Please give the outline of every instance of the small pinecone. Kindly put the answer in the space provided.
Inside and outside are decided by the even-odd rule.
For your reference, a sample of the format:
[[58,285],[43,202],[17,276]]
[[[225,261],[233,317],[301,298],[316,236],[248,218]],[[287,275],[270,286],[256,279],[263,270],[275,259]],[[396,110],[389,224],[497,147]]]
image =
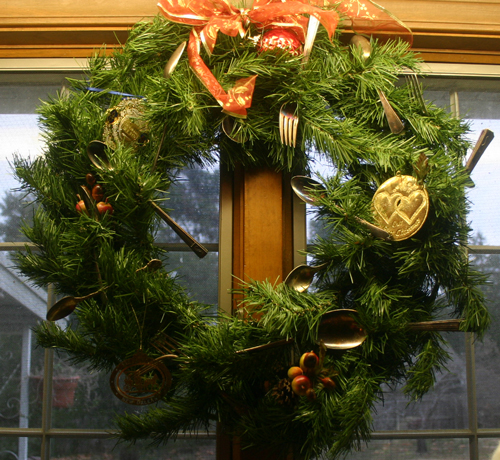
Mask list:
[[284,378],[279,381],[273,388],[271,391],[271,394],[276,400],[279,404],[290,406],[294,404],[296,395],[292,390],[290,379]]

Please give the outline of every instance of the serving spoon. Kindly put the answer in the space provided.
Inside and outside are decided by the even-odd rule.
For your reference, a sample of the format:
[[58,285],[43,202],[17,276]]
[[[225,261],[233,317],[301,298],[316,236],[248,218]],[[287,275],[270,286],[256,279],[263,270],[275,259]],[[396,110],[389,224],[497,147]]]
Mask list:
[[303,264],[299,265],[292,270],[287,276],[284,283],[291,288],[299,292],[303,292],[307,290],[312,282],[314,277],[317,272],[326,267],[329,263],[325,263],[317,266],[310,266]]
[[[208,252],[208,250],[178,224],[159,206],[153,200],[148,200],[149,204],[160,218],[178,235],[199,258],[203,258]],[[87,149],[87,153],[91,162],[99,169],[111,171],[113,170],[106,153],[106,144],[97,140],[93,140],[89,145]]]
[[[315,206],[319,205],[318,201],[319,196],[319,192],[326,192],[326,190],[321,183],[307,176],[294,176],[291,180],[291,184],[292,188],[296,194],[302,201]],[[366,227],[375,237],[386,240],[392,240],[392,235],[380,227],[370,223],[365,220],[358,217],[354,217],[356,221]],[[339,206],[335,205],[338,209],[343,210]]]

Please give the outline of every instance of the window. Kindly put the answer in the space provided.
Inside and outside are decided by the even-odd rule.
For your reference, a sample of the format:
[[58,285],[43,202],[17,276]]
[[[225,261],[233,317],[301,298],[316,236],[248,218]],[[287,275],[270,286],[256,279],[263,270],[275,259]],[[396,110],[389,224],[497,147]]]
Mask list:
[[[470,242],[470,256],[481,271],[491,274],[491,284],[485,289],[493,322],[483,342],[476,341],[472,334],[446,333],[451,359],[448,365],[449,373],[438,374],[435,388],[425,396],[421,402],[410,404],[399,389],[384,389],[384,401],[376,409],[372,441],[360,451],[350,455],[348,460],[416,459],[420,458],[447,459],[489,459],[500,438],[500,401],[498,397],[500,390],[500,305],[499,301],[500,239],[500,214],[496,208],[495,198],[499,195],[498,173],[500,146],[500,92],[499,75],[492,75],[488,66],[454,66],[454,71],[444,65],[430,67],[430,75],[423,80],[425,99],[468,119],[471,127],[470,141],[475,143],[483,129],[489,128],[497,136],[480,159],[471,176],[475,186],[468,193],[471,204],[470,219],[473,230]],[[321,231],[321,223],[312,221],[308,228],[309,244],[313,233]],[[318,164],[316,169],[328,176],[327,166]],[[472,73],[477,78],[469,78]]]
[[[107,375],[89,373],[80,368],[71,368],[51,352],[36,347],[29,328],[44,317],[47,307],[54,303],[52,293],[30,287],[10,267],[9,252],[19,248],[23,236],[17,231],[20,215],[30,218],[30,208],[22,207],[18,196],[5,193],[15,185],[6,160],[16,150],[22,155],[36,155],[40,146],[34,111],[39,99],[44,99],[64,84],[64,74],[59,72],[2,72],[0,76],[0,154],[2,177],[0,184],[0,228],[3,238],[0,248],[0,309],[2,316],[0,327],[0,460],[40,458],[44,460],[61,458],[72,459],[79,455],[92,459],[129,460],[155,458],[215,458],[215,435],[195,439],[182,439],[151,451],[142,443],[133,448],[117,447],[109,435],[115,413],[135,409],[110,396]],[[493,273],[487,293],[494,322],[483,343],[460,333],[447,333],[453,359],[449,365],[450,373],[439,375],[436,388],[419,403],[408,406],[400,392],[389,390],[375,417],[373,440],[361,452],[350,455],[351,460],[408,459],[427,458],[476,460],[488,458],[500,439],[500,403],[497,396],[500,391],[500,316],[499,293],[500,251],[499,214],[496,210],[497,183],[496,172],[500,147],[500,87],[497,77],[489,67],[462,68],[445,77],[446,67],[431,72],[432,76],[425,79],[426,98],[468,117],[473,128],[472,140],[476,140],[484,127],[498,134],[471,175],[476,187],[470,190],[472,228],[471,256],[481,269]],[[218,228],[218,168],[183,171],[172,190],[167,207],[172,209],[171,216],[198,239],[211,253],[200,262],[167,226],[161,226],[157,236],[158,244],[169,249],[168,268],[176,272],[192,296],[198,300],[212,304],[217,303],[218,284],[229,282],[224,278],[217,282],[215,275],[219,270],[219,231],[228,233],[226,221]],[[58,394],[64,384],[77,388],[73,399]],[[69,374],[65,382],[58,382],[55,376],[60,373]],[[201,194],[191,187],[196,182],[202,186]],[[297,227],[301,226],[300,217],[294,220]]]
[[[9,251],[23,249],[25,238],[19,231],[21,219],[29,219],[34,207],[28,205],[29,197],[23,201],[21,193],[12,191],[17,185],[9,165],[12,154],[34,158],[43,150],[35,110],[41,101],[61,90],[66,76],[81,78],[80,72],[0,72],[0,176],[0,310],[2,317],[0,324],[0,460],[75,458],[116,459],[125,460],[167,458],[197,458],[205,460],[215,458],[215,435],[204,434],[195,440],[179,437],[178,441],[156,449],[149,449],[146,442],[132,447],[123,445],[116,447],[116,441],[109,436],[116,414],[148,409],[125,404],[113,396],[109,387],[109,374],[91,373],[83,367],[70,365],[60,356],[37,346],[30,330],[38,322],[45,319],[46,311],[55,302],[54,293],[33,287],[12,268]],[[166,268],[177,275],[180,282],[194,299],[216,306],[208,313],[215,314],[218,300],[218,233],[219,211],[219,169],[215,166],[209,169],[188,169],[181,171],[165,205],[171,216],[210,251],[202,260],[197,258],[168,226],[161,224],[156,237],[157,244],[169,250]],[[60,321],[66,325],[73,320],[70,316]]]

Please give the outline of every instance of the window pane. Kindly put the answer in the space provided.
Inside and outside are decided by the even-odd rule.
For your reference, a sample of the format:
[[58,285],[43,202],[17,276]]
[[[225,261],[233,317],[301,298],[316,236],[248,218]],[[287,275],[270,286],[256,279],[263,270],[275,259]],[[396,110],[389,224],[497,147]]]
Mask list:
[[31,287],[11,268],[13,264],[7,252],[0,252],[0,315],[2,319],[0,325],[0,427],[19,427],[23,428],[40,426],[40,417],[41,399],[38,391],[40,378],[43,372],[43,364],[44,354],[43,350],[37,347],[30,330],[36,323],[44,318],[46,310],[46,293],[42,290]]
[[0,439],[0,460],[28,460],[39,459],[41,455],[41,438],[28,438],[4,437]]
[[434,460],[454,460],[469,459],[469,447],[467,439],[395,439],[393,440],[373,440],[359,452],[355,452],[345,458],[348,460],[420,460],[423,458],[428,458]]
[[490,283],[484,289],[492,319],[492,323],[483,341],[476,341],[475,349],[477,389],[478,423],[480,428],[500,428],[500,400],[498,396],[500,392],[500,255],[475,255],[473,260],[478,268],[485,273],[490,273]]
[[479,459],[490,459],[494,451],[499,447],[500,439],[498,438],[484,438],[479,440]]
[[384,403],[380,403],[376,408],[376,413],[374,417],[374,426],[376,431],[393,430],[448,429],[464,429],[468,426],[466,382],[465,343],[463,333],[444,333],[444,337],[450,344],[448,351],[452,358],[447,364],[448,371],[436,374],[436,383],[433,389],[426,394],[420,401],[409,404],[409,400],[403,393],[401,388],[391,391],[384,392]]
[[477,244],[500,245],[500,212],[491,202],[492,197],[496,197],[500,192],[500,182],[498,178],[498,169],[500,165],[500,90],[498,86],[494,92],[488,85],[484,88],[481,84],[471,85],[470,91],[459,92],[460,113],[471,121],[471,141],[476,142],[483,129],[489,129],[494,132],[496,136],[483,155],[472,173],[471,177],[476,186],[469,191],[469,197],[472,204],[470,217],[474,235],[473,243]]
[[60,90],[65,80],[64,75],[54,74],[17,74],[1,73],[0,78],[0,241],[11,242],[25,241],[26,239],[19,231],[20,224],[23,219],[30,220],[33,210],[29,203],[29,198],[21,202],[23,194],[12,192],[19,185],[14,177],[10,164],[15,154],[24,158],[34,158],[42,152],[43,146],[42,137],[38,125],[38,115],[34,114],[41,100],[46,100]]
[[150,447],[147,443],[139,442],[132,446],[125,444],[116,445],[116,440],[75,438],[74,439],[59,438],[51,440],[51,458],[63,458],[66,460],[80,460],[84,458],[88,460],[162,460],[166,459],[185,460],[207,460],[215,458],[215,440],[209,439],[198,439],[194,438],[186,439],[178,439],[159,447]]
[[[163,202],[162,207],[169,210],[169,215],[182,227],[201,243],[217,243],[219,227],[219,167],[206,169],[194,168],[182,170],[168,191],[167,200]],[[183,243],[175,232],[162,221],[156,237],[156,242]]]

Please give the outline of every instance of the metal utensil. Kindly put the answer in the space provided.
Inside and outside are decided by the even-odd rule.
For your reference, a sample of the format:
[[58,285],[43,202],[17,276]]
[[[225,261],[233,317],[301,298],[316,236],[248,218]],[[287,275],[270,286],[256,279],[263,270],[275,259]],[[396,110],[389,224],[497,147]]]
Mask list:
[[171,56],[165,65],[163,74],[166,79],[170,78],[182,55],[184,51],[186,46],[186,42],[184,40],[178,47]]
[[97,291],[92,293],[85,296],[81,297],[68,296],[61,299],[54,304],[49,310],[46,315],[46,319],[50,321],[56,321],[65,317],[72,313],[75,309],[78,304],[83,301],[93,297],[97,295],[103,291]]
[[[306,176],[294,176],[291,180],[292,188],[299,198],[309,204],[317,206],[318,204],[318,192],[322,191],[326,192],[326,190],[320,182]],[[380,227],[370,223],[365,220],[358,217],[354,217],[356,221],[360,223],[368,229],[372,235],[378,238],[386,240],[392,240],[392,235]],[[335,206],[339,209],[342,210],[339,206]]]
[[317,272],[326,267],[329,263],[325,263],[317,266],[310,266],[303,264],[296,267],[288,274],[284,282],[288,286],[298,292],[303,292],[307,290],[312,282],[314,277]]
[[291,147],[296,147],[297,129],[298,131],[299,117],[296,115],[297,111],[297,103],[288,103],[282,105],[280,109],[279,116],[279,123],[280,137],[282,144]]
[[480,137],[475,145],[471,154],[467,161],[465,168],[469,173],[471,173],[484,152],[494,138],[494,133],[488,129],[484,129],[481,133]]
[[409,70],[404,76],[406,84],[410,91],[410,98],[419,104],[424,114],[427,114],[427,110],[424,98],[423,97],[422,89],[419,82],[418,83],[418,78],[415,72]]
[[[404,129],[404,125],[403,123],[394,110],[388,100],[385,94],[382,90],[377,90],[379,98],[381,102],[384,112],[386,118],[388,122],[390,130],[393,134],[397,134],[401,133]],[[371,46],[369,41],[364,37],[360,35],[354,35],[350,41],[351,45],[361,48],[363,60],[365,60],[369,58],[371,54]]]
[[358,323],[355,318],[357,314],[356,310],[348,309],[339,309],[324,314],[318,328],[318,341],[324,344],[325,348],[343,350],[353,348],[362,344],[367,337],[367,333]]
[[327,192],[323,185],[319,182],[309,177],[305,176],[294,176],[291,180],[291,186],[296,195],[303,201],[309,204],[314,205],[318,205],[318,193],[314,192]]
[[149,203],[157,214],[165,223],[171,227],[174,231],[187,245],[200,259],[206,256],[208,252],[208,250],[171,218],[162,208],[152,201],[148,201]]
[[241,124],[238,123],[238,127],[235,129],[236,124],[234,118],[230,116],[226,116],[222,122],[222,128],[224,132],[227,136],[229,138],[235,142],[240,143],[244,143],[248,139],[244,135],[241,130]]
[[96,140],[92,140],[89,144],[87,148],[87,153],[89,158],[93,165],[99,169],[104,170],[113,170],[108,158],[106,151],[107,145],[103,142]]
[[[174,230],[174,231],[188,246],[199,258],[203,258],[209,251],[205,248],[171,218],[164,210],[151,200],[147,201],[153,208],[153,209],[162,220]],[[87,149],[88,155],[91,161],[97,168],[111,170],[113,169],[110,164],[105,150],[107,145],[99,141],[92,141]]]
[[314,16],[310,15],[308,23],[308,26],[304,45],[302,63],[303,64],[307,63],[308,60],[311,53],[317,32],[319,24],[319,20]]

